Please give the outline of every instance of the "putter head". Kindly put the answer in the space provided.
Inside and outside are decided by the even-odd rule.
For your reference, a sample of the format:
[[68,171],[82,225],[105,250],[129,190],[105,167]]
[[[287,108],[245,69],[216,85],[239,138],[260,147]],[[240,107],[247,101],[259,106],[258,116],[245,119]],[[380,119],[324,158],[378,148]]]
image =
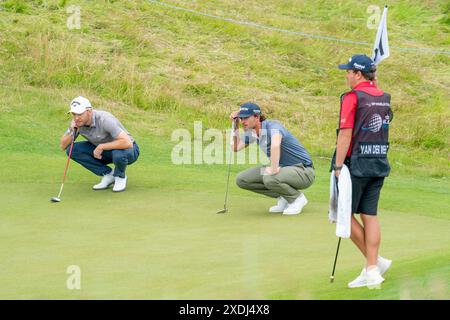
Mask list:
[[333,283],[334,281],[334,276],[331,276],[330,279],[330,283]]
[[217,212],[215,213],[217,214],[223,214],[227,212],[228,210],[229,209],[225,208]]
[[61,202],[61,199],[57,197],[53,197],[49,200],[52,202]]

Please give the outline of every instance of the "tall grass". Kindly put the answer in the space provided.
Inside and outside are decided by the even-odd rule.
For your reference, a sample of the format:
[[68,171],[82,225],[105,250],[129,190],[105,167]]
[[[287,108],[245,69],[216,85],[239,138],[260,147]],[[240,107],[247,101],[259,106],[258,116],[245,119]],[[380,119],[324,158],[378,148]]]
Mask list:
[[[69,30],[66,26],[66,1],[15,1],[0,2],[3,10],[0,14],[0,80],[2,85],[27,86],[58,91],[76,90],[104,100],[128,105],[131,113],[139,109],[148,112],[162,112],[180,119],[179,125],[189,126],[194,120],[202,120],[206,127],[226,127],[228,114],[242,102],[253,101],[258,102],[269,117],[281,119],[315,155],[329,156],[333,148],[339,107],[338,96],[346,89],[344,74],[335,67],[354,53],[370,53],[369,47],[347,45],[292,36],[175,11],[143,1],[73,1],[81,7],[81,30]],[[449,94],[450,77],[449,56],[399,52],[393,49],[390,57],[379,66],[379,82],[381,87],[392,94],[395,117],[391,132],[393,165],[407,172],[415,172],[418,167],[434,176],[449,176],[450,121]],[[278,27],[346,39],[372,42],[376,32],[366,27],[368,1],[356,4],[349,1],[245,1],[226,1],[170,1],[170,3],[205,12]],[[399,46],[449,48],[448,5],[443,1],[394,1],[390,7],[389,26],[391,44]]]

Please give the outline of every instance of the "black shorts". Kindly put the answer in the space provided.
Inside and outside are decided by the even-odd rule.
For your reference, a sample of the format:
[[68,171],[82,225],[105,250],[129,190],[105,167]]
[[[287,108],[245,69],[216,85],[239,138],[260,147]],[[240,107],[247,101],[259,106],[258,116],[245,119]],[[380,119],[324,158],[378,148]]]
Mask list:
[[352,213],[361,213],[369,215],[377,215],[377,210],[380,193],[382,187],[384,182],[384,177],[378,178],[363,178],[351,176],[352,184]]

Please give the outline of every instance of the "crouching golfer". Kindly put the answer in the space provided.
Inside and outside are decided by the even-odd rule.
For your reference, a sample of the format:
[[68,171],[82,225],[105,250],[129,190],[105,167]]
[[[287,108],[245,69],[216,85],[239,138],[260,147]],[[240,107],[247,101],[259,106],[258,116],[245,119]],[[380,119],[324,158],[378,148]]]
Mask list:
[[[349,167],[352,184],[352,202],[351,239],[365,257],[367,262],[360,275],[347,285],[351,288],[366,286],[370,287],[379,285],[385,280],[382,276],[391,265],[391,261],[378,255],[380,243],[380,228],[377,216],[377,207],[384,178],[391,172],[387,157],[389,124],[392,119],[392,112],[390,106],[390,95],[377,88],[374,82],[376,68],[372,60],[367,55],[354,55],[347,64],[342,64],[338,67],[347,71],[346,75],[347,83],[351,90],[341,96],[341,107],[334,168],[336,177],[339,177],[340,171],[344,163]],[[363,225],[359,223],[354,214],[360,214]]]
[[[69,111],[72,115],[73,119],[69,128],[62,137],[60,143],[61,149],[69,153],[69,147],[74,129],[78,128],[78,133],[88,140],[74,143],[71,158],[95,174],[102,177],[101,182],[93,186],[93,190],[101,190],[106,189],[114,183],[113,192],[120,192],[126,190],[127,178],[125,171],[127,166],[135,162],[139,155],[139,148],[133,138],[118,120],[109,112],[94,110],[93,109],[88,99],[80,96],[76,98],[71,102]],[[114,163],[114,169],[111,169],[108,164]]]
[[[273,120],[267,120],[262,114],[259,106],[252,103],[246,103],[241,106],[239,111],[233,112],[230,117],[237,124],[233,136],[233,147],[234,153],[243,149],[256,140],[262,150],[270,159],[270,165],[248,169],[238,174],[236,181],[238,187],[278,199],[277,205],[270,208],[269,213],[282,213],[286,215],[294,215],[299,214],[307,203],[305,195],[300,191],[311,186],[315,178],[313,163],[307,151],[300,143],[280,122]],[[239,138],[239,122],[241,122],[244,130],[243,141]]]

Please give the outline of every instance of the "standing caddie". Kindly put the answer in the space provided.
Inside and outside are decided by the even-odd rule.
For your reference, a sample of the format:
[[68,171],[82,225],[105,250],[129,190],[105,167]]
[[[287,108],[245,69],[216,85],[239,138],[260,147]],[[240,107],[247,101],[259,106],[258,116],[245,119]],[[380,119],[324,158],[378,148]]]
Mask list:
[[[390,105],[391,96],[376,87],[375,80],[376,66],[367,55],[355,55],[350,58],[348,63],[339,65],[339,69],[347,70],[346,79],[351,91],[344,93],[341,97],[341,103],[339,125],[335,158],[333,158],[333,166],[337,179],[344,163],[350,170],[352,186],[352,204],[351,239],[365,257],[366,263],[360,275],[347,285],[351,288],[366,286],[370,287],[380,285],[384,280],[383,275],[389,268],[392,261],[379,256],[379,251],[381,235],[377,212],[378,202],[385,177],[390,173],[390,167],[387,157],[389,146],[388,138],[389,126],[393,116]],[[355,214],[359,214],[363,225],[356,219]]]

